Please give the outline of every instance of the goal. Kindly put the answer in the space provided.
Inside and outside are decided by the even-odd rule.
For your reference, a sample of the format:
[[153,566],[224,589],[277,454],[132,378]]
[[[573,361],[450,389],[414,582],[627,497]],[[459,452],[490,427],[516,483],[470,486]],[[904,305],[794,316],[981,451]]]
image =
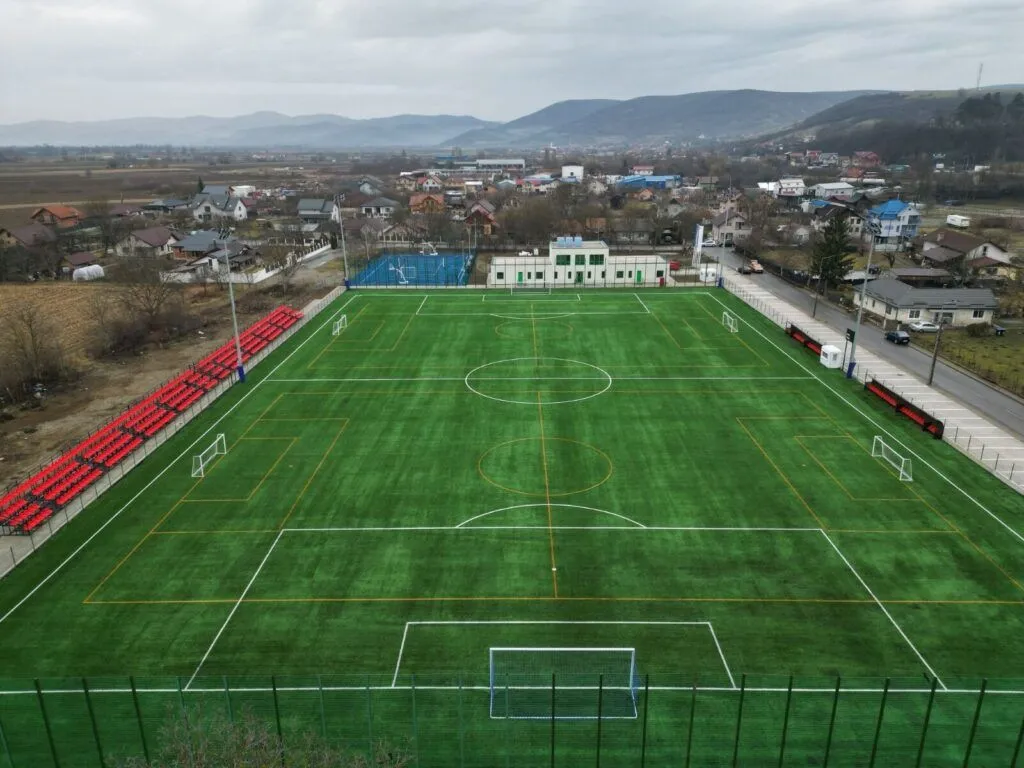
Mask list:
[[334,321],[332,329],[332,336],[338,336],[347,326],[347,315],[343,314],[338,319]]
[[513,283],[510,288],[510,293],[514,295],[520,294],[535,295],[551,295],[551,286],[534,286],[523,283]]
[[226,440],[225,435],[222,433],[217,435],[215,440],[212,444],[199,454],[193,456],[192,469],[191,477],[196,478],[205,477],[205,469],[217,456],[226,455],[227,451]]
[[523,647],[493,647],[489,649],[490,673],[490,717],[494,719],[590,720],[595,719],[633,719],[637,718],[640,681],[636,666],[635,648]]
[[734,333],[738,332],[739,328],[737,318],[728,311],[723,311],[721,320],[723,325],[731,332]]
[[885,443],[882,437],[876,435],[873,440],[871,455],[876,458],[880,458],[885,461],[898,471],[900,481],[912,482],[912,467],[910,457],[905,457],[897,452],[891,447]]

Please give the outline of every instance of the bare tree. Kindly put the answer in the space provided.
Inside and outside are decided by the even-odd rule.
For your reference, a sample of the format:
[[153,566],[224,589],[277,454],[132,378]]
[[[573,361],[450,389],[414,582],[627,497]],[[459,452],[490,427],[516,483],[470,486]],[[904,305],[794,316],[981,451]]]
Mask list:
[[162,281],[160,275],[160,265],[150,260],[135,259],[121,262],[118,273],[123,285],[120,294],[120,302],[130,316],[138,318],[151,328],[156,326],[161,315],[165,313],[169,307],[182,301],[182,292],[179,284]]
[[5,313],[4,338],[6,351],[4,355],[7,372],[22,381],[6,383],[24,384],[52,382],[60,379],[68,371],[63,348],[57,327],[46,313],[45,306],[28,301],[24,301],[14,305]]
[[83,211],[90,223],[96,227],[100,233],[101,246],[105,254],[130,231],[129,226],[125,219],[113,215],[113,204],[104,199],[98,199],[86,203]]

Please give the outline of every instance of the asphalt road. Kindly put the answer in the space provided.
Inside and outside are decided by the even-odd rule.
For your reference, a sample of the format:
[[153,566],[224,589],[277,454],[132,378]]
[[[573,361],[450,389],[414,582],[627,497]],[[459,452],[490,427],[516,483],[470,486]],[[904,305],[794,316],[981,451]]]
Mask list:
[[[944,363],[941,359],[937,362],[932,386],[1018,437],[1024,439],[1024,401],[991,386]],[[875,354],[927,382],[931,359],[931,354],[914,347],[894,345],[884,340],[883,332],[875,326],[862,322],[858,343]],[[796,307],[810,313],[813,305],[813,294],[767,273],[750,276],[766,290]],[[855,324],[856,315],[822,301],[819,301],[815,318],[841,333]],[[720,258],[724,268],[735,270],[745,260],[727,248],[704,248],[703,252],[712,258]]]

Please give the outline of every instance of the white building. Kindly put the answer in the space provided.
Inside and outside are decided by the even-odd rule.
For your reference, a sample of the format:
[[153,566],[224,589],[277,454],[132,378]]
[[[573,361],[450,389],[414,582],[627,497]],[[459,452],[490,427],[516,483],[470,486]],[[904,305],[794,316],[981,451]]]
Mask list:
[[516,172],[521,173],[525,172],[526,162],[524,158],[489,158],[487,159],[478,159],[476,162],[476,168],[481,171],[491,171]]
[[845,201],[849,201],[852,199],[855,189],[852,184],[844,182],[830,182],[815,185],[811,190],[814,196],[823,200],[834,199]]
[[244,204],[240,198],[220,195],[210,195],[205,193],[197,196],[194,201],[192,210],[194,219],[204,223],[209,223],[220,220],[243,221],[247,219],[248,213]]
[[584,177],[584,166],[580,165],[563,165],[561,171],[561,178],[564,180],[572,178],[578,181],[582,181]]
[[798,198],[803,197],[806,193],[805,181],[801,178],[784,178],[779,180],[776,195],[781,198]]
[[574,286],[656,286],[667,279],[670,264],[663,256],[654,254],[633,254],[611,255],[609,246],[603,241],[585,241],[580,238],[564,237],[550,243],[546,257],[538,253],[515,256],[494,256],[489,269],[488,285],[494,287],[544,287],[567,288]]
[[[999,303],[990,289],[962,288],[916,288],[900,281],[888,278],[870,281],[865,287],[865,310],[886,321],[905,323],[921,320],[958,326],[991,322]],[[854,305],[859,306],[861,297],[858,291],[854,296]]]

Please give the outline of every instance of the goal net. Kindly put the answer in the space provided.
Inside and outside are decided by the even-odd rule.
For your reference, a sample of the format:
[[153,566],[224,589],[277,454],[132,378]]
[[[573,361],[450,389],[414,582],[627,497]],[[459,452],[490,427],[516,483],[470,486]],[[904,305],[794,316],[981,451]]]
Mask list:
[[338,319],[334,321],[332,329],[332,335],[337,336],[347,327],[347,315],[342,314]]
[[886,444],[881,436],[875,436],[873,440],[871,455],[876,458],[880,458],[885,461],[898,471],[900,481],[912,482],[912,467],[910,457],[905,457]]
[[567,720],[606,719],[633,719],[637,718],[640,681],[636,666],[636,656],[634,648],[554,648],[490,647],[490,717],[497,719],[563,719]]
[[196,478],[205,477],[205,471],[207,467],[216,457],[227,453],[226,439],[224,434],[218,434],[215,440],[212,444],[199,454],[193,456],[192,469],[191,477]]
[[737,318],[727,311],[724,311],[722,315],[722,323],[730,332],[735,333],[739,330]]

